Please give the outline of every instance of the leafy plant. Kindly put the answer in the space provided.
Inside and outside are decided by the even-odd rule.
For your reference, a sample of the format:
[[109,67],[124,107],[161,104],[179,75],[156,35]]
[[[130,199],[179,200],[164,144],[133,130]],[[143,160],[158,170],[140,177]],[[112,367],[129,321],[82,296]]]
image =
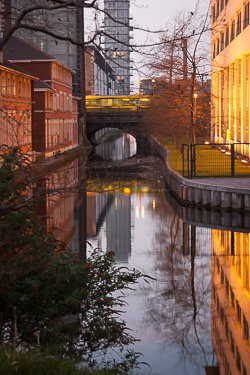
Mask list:
[[[142,275],[138,272],[116,267],[113,262],[113,251],[103,255],[99,250],[94,250],[87,262],[83,263],[78,256],[73,255],[65,245],[58,243],[52,235],[46,233],[46,229],[34,209],[34,205],[29,193],[31,179],[27,182],[22,178],[18,184],[16,177],[23,166],[20,152],[15,149],[4,155],[0,170],[0,190],[2,194],[0,200],[0,328],[0,341],[3,345],[10,343],[23,350],[29,350],[36,347],[42,351],[46,349],[63,357],[81,361],[89,366],[96,367],[102,362],[96,359],[97,353],[104,355],[112,349],[116,349],[122,355],[127,347],[135,342],[121,317],[121,308],[125,303],[122,293],[115,297],[115,292],[131,287]],[[118,364],[120,374],[127,373],[128,369],[132,367],[138,363],[138,355],[130,350]],[[111,363],[105,363],[109,367]],[[112,363],[113,369],[116,364]]]

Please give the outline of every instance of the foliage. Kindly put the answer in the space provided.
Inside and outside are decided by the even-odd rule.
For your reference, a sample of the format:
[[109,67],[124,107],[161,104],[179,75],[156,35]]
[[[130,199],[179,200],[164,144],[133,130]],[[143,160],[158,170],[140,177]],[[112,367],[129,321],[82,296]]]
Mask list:
[[74,362],[67,360],[62,360],[61,358],[47,354],[44,354],[38,351],[32,351],[28,353],[18,353],[9,348],[5,348],[4,351],[0,351],[0,373],[7,375],[49,375],[47,374],[54,375],[109,375],[116,374],[111,370],[92,370],[84,368],[77,366]]
[[[35,212],[33,200],[28,192],[30,185],[27,181],[18,183],[15,177],[23,166],[22,157],[18,149],[14,149],[7,154],[4,154],[0,170],[0,239],[0,343],[13,343],[16,347],[28,349],[39,347],[41,351],[47,348],[53,353],[84,362],[88,365],[96,366],[101,360],[95,361],[96,352],[104,354],[113,347],[122,354],[126,347],[134,342],[134,338],[130,335],[125,323],[121,318],[120,309],[125,303],[122,296],[115,297],[114,292],[123,290],[136,282],[141,276],[138,272],[116,267],[113,263],[113,251],[103,255],[99,250],[95,250],[85,264],[78,257],[73,255],[63,244],[57,242],[53,236],[46,233],[46,229]],[[136,363],[138,358],[134,352],[128,352],[124,363],[132,365]],[[27,173],[27,167],[23,173]]]

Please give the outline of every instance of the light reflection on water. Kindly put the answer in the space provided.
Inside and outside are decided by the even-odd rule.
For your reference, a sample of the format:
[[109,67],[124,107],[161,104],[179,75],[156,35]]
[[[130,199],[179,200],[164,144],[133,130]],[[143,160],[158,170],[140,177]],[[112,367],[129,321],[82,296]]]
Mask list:
[[[144,360],[152,366],[152,374],[184,374],[204,373],[203,367],[206,363],[213,364],[212,349],[210,331],[211,295],[210,291],[211,277],[210,269],[211,259],[210,254],[211,230],[197,230],[196,252],[193,264],[195,272],[193,283],[191,279],[191,260],[190,249],[188,254],[184,255],[182,248],[182,224],[166,201],[164,193],[126,195],[117,193],[112,196],[112,203],[107,210],[105,218],[96,236],[87,239],[94,245],[106,250],[115,250],[117,265],[125,264],[155,278],[150,284],[141,282],[136,291],[127,293],[128,306],[124,317],[129,327],[133,329],[135,336],[141,340],[134,348],[144,354]],[[100,195],[96,195],[96,213],[100,199]],[[141,373],[148,373],[148,368],[143,368]],[[194,295],[191,294],[194,287]]]
[[116,139],[110,142],[103,143],[95,147],[95,154],[105,159],[115,161],[123,160],[127,158],[129,158],[135,155],[136,155],[137,149],[136,141],[134,137],[128,134],[123,134]]
[[[135,336],[141,340],[134,348],[144,354],[143,360],[150,364],[151,369],[144,367],[136,373],[147,374],[218,374],[218,366],[221,374],[250,374],[249,347],[250,302],[249,295],[250,286],[249,275],[249,234],[197,227],[184,223],[175,213],[167,201],[164,193],[133,193],[129,195],[114,193],[95,196],[95,213],[106,211],[100,226],[88,237],[88,241],[104,250],[115,250],[117,264],[135,268],[157,279],[148,283],[140,282],[136,290],[128,292],[126,296],[128,304],[124,317]],[[109,204],[105,211],[103,201],[109,197]],[[98,209],[101,199],[102,209]]]
[[[87,202],[87,240],[95,247],[115,251],[117,264],[135,268],[155,278],[148,284],[141,281],[136,290],[127,293],[128,306],[124,317],[135,336],[141,340],[134,348],[144,354],[143,360],[150,364],[151,370],[145,367],[136,373],[157,375],[190,374],[216,374],[219,366],[221,374],[233,374],[250,375],[249,347],[250,303],[250,233],[197,227],[181,220],[167,201],[165,194],[151,189],[147,192],[146,185],[135,185],[121,189],[124,193],[117,190],[112,193],[89,193],[85,196],[81,191],[79,196],[66,192],[48,198],[45,206],[40,207],[41,211],[47,212],[48,229],[54,232],[59,239],[67,242],[73,251],[84,253],[84,224]],[[45,182],[48,189],[64,188],[65,179],[73,187],[78,185],[78,163],[72,162],[69,166],[51,175]],[[87,251],[92,251],[88,246]]]

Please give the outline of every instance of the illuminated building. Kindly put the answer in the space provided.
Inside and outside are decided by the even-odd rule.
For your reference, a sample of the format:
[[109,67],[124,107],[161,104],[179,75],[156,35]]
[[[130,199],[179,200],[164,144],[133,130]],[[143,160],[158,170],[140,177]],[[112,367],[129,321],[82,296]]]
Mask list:
[[130,0],[104,0],[104,8],[107,13],[104,14],[104,33],[105,31],[104,45],[106,56],[117,77],[116,90],[118,95],[130,95],[130,49],[129,45],[130,39],[130,33],[131,27],[129,26],[130,20],[129,14]]
[[221,375],[233,375],[237,374],[250,375],[250,363],[249,359],[250,347],[250,333],[249,329],[250,321],[250,277],[249,273],[250,269],[250,234],[225,231],[213,230],[212,233],[212,335],[213,343]]
[[[40,80],[34,83],[34,106],[32,128],[32,136],[33,150],[39,153],[39,157],[49,157],[53,155],[57,152],[63,152],[78,146],[78,121],[77,117],[78,113],[77,109],[79,98],[72,95],[72,76],[75,72],[63,64],[53,57],[47,54],[30,44],[18,38],[12,36],[3,48],[4,57],[24,71],[29,72],[32,76],[37,76]],[[23,100],[27,101],[27,97],[24,80],[21,96]],[[16,80],[15,85],[19,84],[18,90],[20,91],[20,83]],[[28,83],[26,83],[26,88],[28,87]]]
[[9,147],[19,146],[24,153],[32,154],[32,125],[34,105],[33,98],[33,90],[34,82],[36,83],[37,79],[34,74],[29,74],[17,66],[5,60],[0,65],[0,82],[1,86],[0,95],[1,101],[0,124],[0,145],[5,145]]
[[[211,15],[212,41],[211,45],[212,71],[212,128],[211,133],[213,141],[218,142],[244,142],[249,143],[249,41],[250,37],[249,14],[249,0],[245,1],[241,0],[211,0]],[[250,150],[248,146],[244,148],[244,155],[250,156]],[[243,152],[242,146],[238,146],[237,151]]]

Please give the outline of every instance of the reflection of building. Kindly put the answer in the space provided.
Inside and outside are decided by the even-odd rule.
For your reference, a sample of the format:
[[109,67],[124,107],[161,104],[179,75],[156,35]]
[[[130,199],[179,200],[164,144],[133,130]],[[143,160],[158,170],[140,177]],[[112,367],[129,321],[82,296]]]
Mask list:
[[74,216],[74,212],[77,200],[76,188],[78,184],[78,162],[76,159],[65,168],[62,168],[48,176],[46,180],[46,188],[47,192],[51,191],[55,193],[48,193],[46,201],[46,211],[42,214],[47,217],[47,228],[48,232],[52,232],[58,240],[62,241],[67,244],[73,236],[75,229]]
[[116,261],[121,262],[127,262],[129,257],[131,254],[131,196],[123,194],[116,194],[114,197],[114,201],[108,213],[106,220],[107,244],[107,251],[115,251],[115,257]]
[[129,34],[131,29],[129,25],[130,21],[129,13],[130,1],[128,0],[104,0],[104,8],[107,13],[104,16],[104,27],[105,35],[104,44],[107,58],[115,72],[117,79],[116,90],[118,95],[130,95],[130,49],[129,44],[130,38]]
[[250,245],[250,234],[213,230],[212,239],[212,254],[213,258],[212,263],[212,338],[219,365],[221,375],[227,374],[236,375],[234,374],[250,375],[250,333],[249,329],[250,321]]
[[[212,51],[212,105],[213,109],[212,120],[212,135],[215,142],[249,142],[249,80],[250,76],[249,55],[250,22],[249,15],[249,1],[237,0],[233,1],[221,0],[212,0],[211,7]],[[250,149],[247,146],[245,149],[249,156]]]
[[115,84],[116,78],[113,70],[110,65],[105,59],[99,51],[93,46],[89,46],[85,48],[85,73],[86,91],[86,95],[111,95],[115,94]]

